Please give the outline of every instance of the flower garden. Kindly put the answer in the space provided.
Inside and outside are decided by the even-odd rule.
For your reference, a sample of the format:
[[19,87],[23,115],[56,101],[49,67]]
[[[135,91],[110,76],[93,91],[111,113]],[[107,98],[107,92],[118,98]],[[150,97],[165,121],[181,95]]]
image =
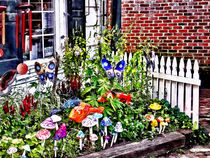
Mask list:
[[[164,135],[164,133],[175,131],[179,129],[191,129],[195,131],[191,143],[208,143],[209,136],[203,128],[198,128],[196,122],[194,125],[191,119],[185,114],[180,112],[178,107],[172,108],[166,100],[151,100],[149,91],[152,87],[150,85],[150,78],[147,73],[146,68],[154,65],[152,57],[152,53],[156,47],[151,45],[150,42],[142,42],[137,48],[133,56],[129,62],[122,60],[126,47],[126,40],[119,32],[114,29],[112,30],[105,30],[95,51],[94,55],[89,55],[88,49],[85,49],[86,41],[80,36],[73,36],[74,44],[68,44],[68,40],[66,41],[64,57],[59,62],[59,58],[54,61],[50,61],[46,66],[36,62],[34,68],[40,81],[32,83],[25,88],[15,87],[10,95],[2,97],[1,101],[0,118],[1,123],[0,130],[0,157],[68,157],[76,157],[82,155],[107,149],[124,142],[137,141],[144,139],[154,140],[158,135]],[[59,65],[63,69],[66,79],[62,81],[56,79]],[[142,59],[144,55],[148,59],[146,64]],[[112,55],[113,48],[117,52],[116,55]]]

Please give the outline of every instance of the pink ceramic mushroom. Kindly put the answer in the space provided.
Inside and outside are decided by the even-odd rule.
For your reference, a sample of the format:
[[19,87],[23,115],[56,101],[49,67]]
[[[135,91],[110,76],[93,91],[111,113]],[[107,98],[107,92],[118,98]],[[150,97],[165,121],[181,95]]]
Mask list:
[[95,146],[95,141],[98,140],[98,136],[96,134],[92,134],[91,136],[90,134],[90,141],[91,141],[93,146]]
[[41,140],[43,140],[42,147],[44,147],[45,141],[45,140],[49,138],[51,134],[48,130],[44,129],[41,130],[40,130],[36,133],[36,137]]
[[52,129],[56,128],[56,126],[51,118],[52,117],[49,117],[43,121],[40,126],[43,128],[48,129]]

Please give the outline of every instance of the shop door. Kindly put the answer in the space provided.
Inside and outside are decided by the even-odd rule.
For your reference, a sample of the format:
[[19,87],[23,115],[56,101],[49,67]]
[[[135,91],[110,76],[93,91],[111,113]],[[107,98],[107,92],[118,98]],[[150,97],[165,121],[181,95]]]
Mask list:
[[73,34],[73,30],[80,30],[83,34],[84,36],[85,34],[85,0],[69,0],[68,3],[69,3],[68,8],[68,12],[69,16],[68,21],[69,30],[68,35],[71,41]]

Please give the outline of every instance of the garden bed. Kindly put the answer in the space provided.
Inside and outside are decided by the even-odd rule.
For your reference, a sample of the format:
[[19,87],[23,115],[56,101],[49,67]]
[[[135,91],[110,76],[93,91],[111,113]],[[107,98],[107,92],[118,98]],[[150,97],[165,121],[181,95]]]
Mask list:
[[[106,158],[110,157],[114,158],[123,157],[129,158],[130,157],[142,157],[157,156],[162,155],[169,152],[174,151],[185,146],[186,142],[186,138],[185,135],[179,132],[172,132],[170,133],[163,134],[156,138],[157,139],[151,140],[145,139],[139,142],[137,142],[126,144],[119,146],[117,146],[117,145],[112,148],[98,152],[97,152],[79,157],[82,158],[90,158],[101,157]],[[193,132],[188,132],[191,133]]]

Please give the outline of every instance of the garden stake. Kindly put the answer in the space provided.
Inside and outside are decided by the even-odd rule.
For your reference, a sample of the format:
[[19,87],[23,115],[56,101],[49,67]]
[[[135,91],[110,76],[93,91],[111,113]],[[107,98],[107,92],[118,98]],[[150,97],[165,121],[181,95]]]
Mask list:
[[113,145],[116,134],[114,131],[112,134],[113,135],[110,147],[114,146]]
[[[29,50],[32,51],[32,13],[31,9],[33,9],[33,6],[28,4],[21,4],[17,6],[16,7],[17,10],[21,10],[23,11],[22,16],[22,49],[24,54],[25,52],[25,28],[26,30],[25,25],[25,16],[27,13],[28,10],[29,22]],[[16,17],[17,22],[16,20],[16,46],[18,49],[18,39],[19,23],[19,17],[17,17],[18,15]]]
[[114,143],[116,143],[118,135],[118,133],[122,132],[123,130],[122,123],[121,122],[117,122],[116,126],[114,128],[115,133],[116,131],[116,135],[114,139]]
[[2,44],[5,45],[5,12],[7,8],[8,7],[2,6],[0,6],[0,12],[2,15],[2,24],[1,28],[2,32]]

